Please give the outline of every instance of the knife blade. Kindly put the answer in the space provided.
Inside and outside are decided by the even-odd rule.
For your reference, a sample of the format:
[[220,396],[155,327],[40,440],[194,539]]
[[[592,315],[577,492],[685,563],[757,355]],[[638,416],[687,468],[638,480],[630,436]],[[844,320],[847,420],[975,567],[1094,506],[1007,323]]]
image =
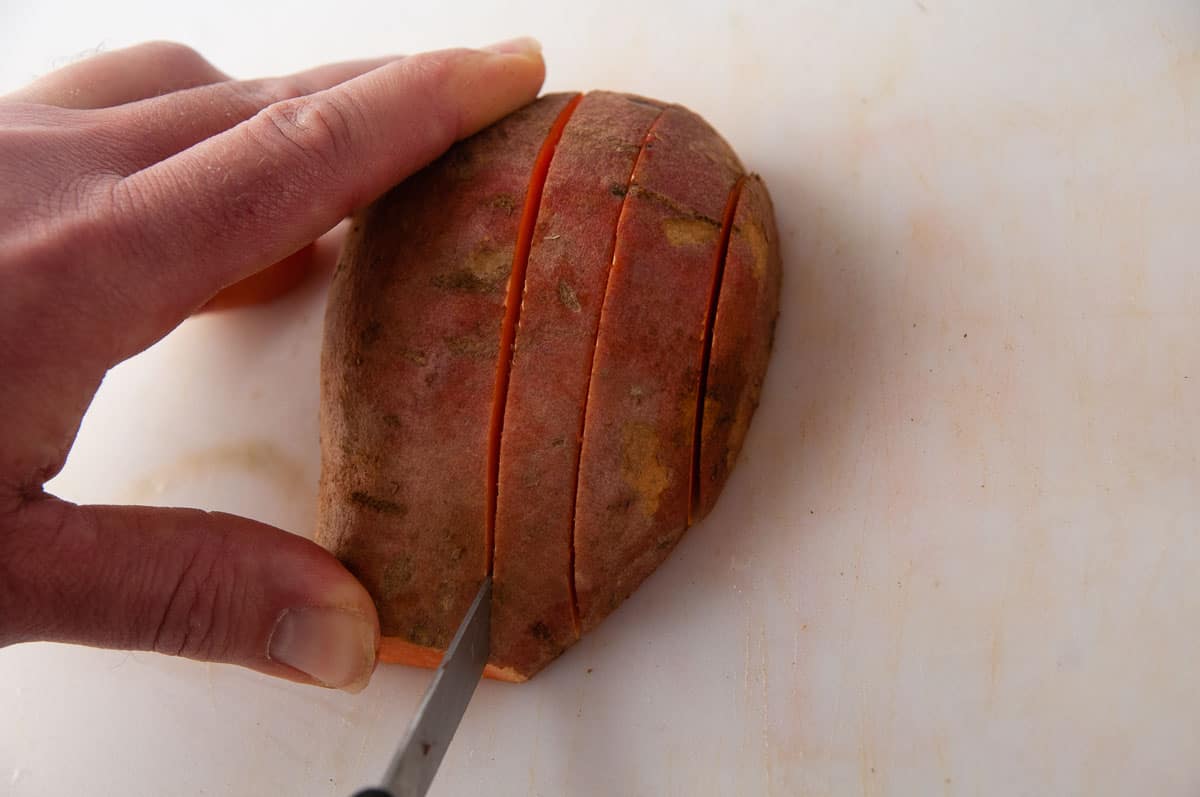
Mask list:
[[492,580],[489,575],[484,581],[437,668],[404,738],[383,777],[379,788],[366,789],[356,793],[354,797],[423,797],[427,792],[480,679],[490,654],[490,621]]

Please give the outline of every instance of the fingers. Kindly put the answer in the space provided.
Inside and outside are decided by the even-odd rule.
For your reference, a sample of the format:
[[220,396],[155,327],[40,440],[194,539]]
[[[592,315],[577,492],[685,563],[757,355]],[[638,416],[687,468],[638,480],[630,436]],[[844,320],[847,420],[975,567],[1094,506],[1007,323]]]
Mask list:
[[106,110],[104,114],[111,129],[120,131],[120,149],[113,155],[121,160],[123,175],[131,174],[181,151],[200,141],[222,132],[249,118],[270,104],[328,89],[398,59],[397,57],[356,60],[325,65],[284,77],[244,81],[225,80],[131,103]]
[[0,535],[0,645],[41,639],[133,650],[148,650],[200,660],[233,663],[292,680],[356,692],[365,685],[374,667],[379,637],[375,608],[363,587],[327,552],[310,541],[244,518],[198,511],[133,507],[78,507],[50,498],[30,501],[14,513],[15,525]]
[[453,143],[534,99],[545,74],[539,52],[505,53],[458,50],[408,57],[324,91],[270,105],[251,119],[119,182],[112,193],[117,212],[112,239],[123,247],[128,270],[119,276],[120,292],[106,297],[125,326],[126,339],[118,358],[129,356],[165,333],[164,318],[176,323],[224,287],[311,242],[347,215],[435,158]]
[[109,107],[194,87],[229,80],[227,76],[189,47],[171,42],[150,42],[124,49],[100,54],[51,73],[4,99],[45,104],[76,109],[88,109]]

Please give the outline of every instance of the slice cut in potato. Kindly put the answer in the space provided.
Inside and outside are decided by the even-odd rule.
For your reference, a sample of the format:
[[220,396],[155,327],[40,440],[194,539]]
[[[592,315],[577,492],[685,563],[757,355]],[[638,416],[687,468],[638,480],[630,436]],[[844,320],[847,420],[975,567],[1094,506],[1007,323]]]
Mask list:
[[781,274],[781,260],[772,204],[762,179],[754,174],[743,180],[734,216],[722,275],[713,329],[701,422],[696,503],[693,512],[693,523],[710,513],[738,456],[760,397],[778,311]]

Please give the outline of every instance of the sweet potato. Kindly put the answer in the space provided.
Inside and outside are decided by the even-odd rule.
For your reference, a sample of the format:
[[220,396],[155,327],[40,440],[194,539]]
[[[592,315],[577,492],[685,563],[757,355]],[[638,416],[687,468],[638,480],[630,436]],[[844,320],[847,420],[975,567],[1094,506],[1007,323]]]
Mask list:
[[526,273],[524,299],[514,353],[500,458],[499,498],[495,542],[492,659],[499,664],[532,674],[578,639],[571,575],[571,542],[583,415],[600,312],[613,254],[616,224],[643,139],[663,106],[637,98],[597,91],[584,97],[566,127],[548,173]]
[[221,290],[201,308],[199,312],[215,312],[268,303],[286,294],[305,280],[313,270],[316,253],[314,244],[308,244],[292,254],[260,271]]
[[548,96],[464,142],[358,215],[332,284],[322,359],[322,470],[317,537],[360,577],[380,607],[382,660],[434,667],[490,567],[494,580],[490,677],[524,681],[614,609],[665,557],[693,518],[701,517],[716,499],[742,439],[760,388],[778,292],[778,252],[769,199],[716,132],[689,110],[626,95]]

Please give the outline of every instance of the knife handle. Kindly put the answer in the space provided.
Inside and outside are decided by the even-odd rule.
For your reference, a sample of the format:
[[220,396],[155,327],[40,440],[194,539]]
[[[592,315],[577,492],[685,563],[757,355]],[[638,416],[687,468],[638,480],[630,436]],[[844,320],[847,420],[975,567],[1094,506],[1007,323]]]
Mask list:
[[378,788],[369,788],[358,791],[352,797],[393,797],[391,792]]

